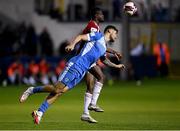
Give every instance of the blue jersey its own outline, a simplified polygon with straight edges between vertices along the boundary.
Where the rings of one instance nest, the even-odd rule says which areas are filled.
[[[89,70],[90,66],[97,61],[100,57],[105,55],[106,51],[106,45],[105,40],[103,34],[99,32],[95,33],[94,32],[86,35],[88,35],[88,41],[84,46],[80,53],[76,56],[72,57],[68,62],[68,64],[65,69],[60,76],[58,80],[62,82],[64,84],[70,88],[74,87],[76,84],[80,82],[80,81],[88,70]]]
[[[70,58],[70,62],[74,63],[75,65],[79,67],[79,69],[76,69],[80,72],[85,72],[89,69],[91,65],[97,61],[101,56],[105,55],[106,49],[106,45],[103,34],[99,32],[96,33],[94,32],[86,35],[88,35],[88,41],[90,41],[86,43],[80,53],[76,56],[71,59]]]

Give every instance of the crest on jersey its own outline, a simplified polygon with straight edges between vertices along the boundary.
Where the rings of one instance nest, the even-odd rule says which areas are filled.
[[[92,27],[91,30],[91,32],[97,32],[98,30],[97,29]]]
[[[65,82],[68,82],[69,80],[69,78],[65,78]]]

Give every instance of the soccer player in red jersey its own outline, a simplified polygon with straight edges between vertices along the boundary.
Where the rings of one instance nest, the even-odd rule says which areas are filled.
[[[92,118],[89,113],[89,110],[93,110],[97,112],[103,112],[105,111],[98,106],[97,105],[97,101],[101,91],[103,84],[104,78],[103,73],[100,67],[94,63],[91,67],[89,71],[89,72],[86,73],[85,77],[87,88],[86,93],[85,91],[84,105],[84,109],[83,113],[81,117],[81,120],[91,122]],[[104,21],[104,17],[103,12],[100,8],[94,8],[91,13],[91,16],[92,18],[88,23],[86,27],[83,31],[83,35],[84,34],[95,32],[100,32],[100,29],[99,24]],[[121,54],[109,48],[107,50],[108,53],[112,53],[113,54],[119,59],[121,58]],[[77,52],[81,52],[80,51],[84,45],[84,42],[81,42],[80,45],[79,51]],[[96,78],[97,80],[94,79]]]

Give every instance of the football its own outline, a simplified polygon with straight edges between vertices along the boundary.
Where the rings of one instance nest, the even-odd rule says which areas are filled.
[[[123,9],[125,13],[131,16],[135,14],[137,12],[137,8],[133,2],[128,2],[124,4]]]

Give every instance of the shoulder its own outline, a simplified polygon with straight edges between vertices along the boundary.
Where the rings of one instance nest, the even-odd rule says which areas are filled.
[[[95,22],[92,20],[90,20],[87,25],[91,26],[89,25],[95,25]]]
[[[96,41],[100,39],[102,38],[100,37],[104,37],[103,36],[101,32],[92,32],[88,34],[88,41]]]
[[[90,36],[94,36],[99,38],[103,36],[104,35],[100,32],[92,32],[91,31]]]
[[[86,34],[92,32],[100,32],[100,27],[99,26],[95,21],[91,20],[90,20],[86,26],[87,27],[83,30],[83,34]]]
[[[95,21],[91,20],[91,22],[90,20],[87,26],[91,29],[92,28],[96,29],[97,32],[99,28],[99,26]]]

